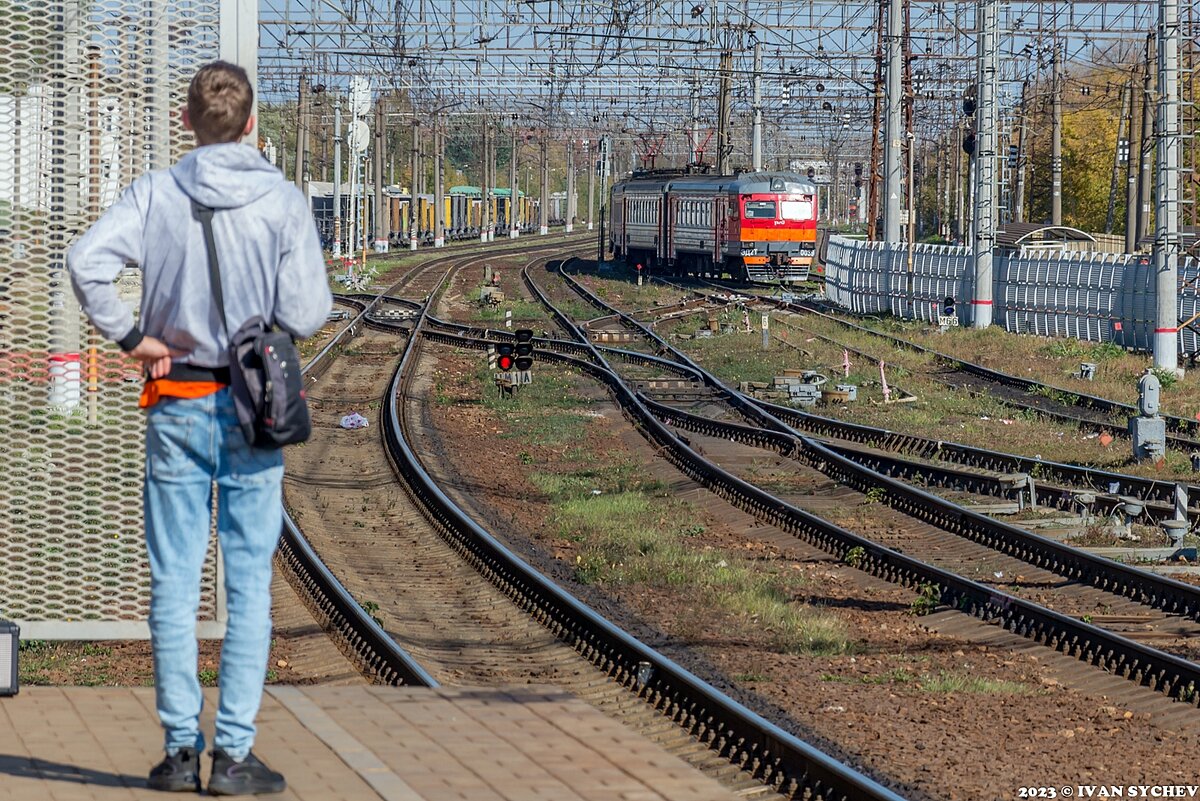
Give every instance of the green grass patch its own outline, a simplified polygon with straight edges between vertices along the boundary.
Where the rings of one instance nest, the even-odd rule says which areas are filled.
[[[1035,693],[1034,687],[1018,682],[992,679],[947,671],[940,671],[935,674],[923,674],[918,682],[920,687],[924,692],[941,693],[964,693],[998,695],[1031,695]]]
[[[535,361],[533,383],[521,386],[509,397],[502,397],[495,385],[492,372],[487,369],[486,363],[480,365],[477,375],[481,389],[481,405],[497,413],[504,421],[508,430],[502,437],[536,445],[561,446],[578,442],[584,438],[588,417],[581,412],[591,403],[587,400],[579,398],[573,388],[573,374],[552,369],[541,370]]]
[[[496,305],[478,302],[474,318],[479,321],[492,322],[505,320],[507,311],[512,311],[512,320],[533,320],[542,321],[546,319],[546,313],[539,303],[523,299],[508,300]]]
[[[853,648],[844,623],[836,614],[794,600],[802,583],[798,577],[777,575],[737,557],[714,550],[699,550],[688,545],[687,538],[703,530],[690,520],[692,513],[688,505],[668,497],[661,482],[643,480],[644,472],[633,465],[619,468],[565,475],[536,473],[530,478],[553,501],[553,521],[561,537],[582,544],[575,565],[577,579],[585,583],[634,584],[682,590],[698,594],[706,605],[715,607],[768,632],[775,646],[786,652],[820,655],[843,653]]]

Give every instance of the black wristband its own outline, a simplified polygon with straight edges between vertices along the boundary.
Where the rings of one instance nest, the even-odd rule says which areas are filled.
[[[144,334],[136,324],[127,334],[117,342],[122,351],[129,353],[141,343],[144,338]]]

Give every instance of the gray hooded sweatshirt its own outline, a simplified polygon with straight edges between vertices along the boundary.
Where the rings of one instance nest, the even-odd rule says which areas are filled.
[[[102,335],[130,351],[144,335],[156,337],[183,354],[175,361],[210,368],[228,365],[227,334],[213,300],[202,225],[193,215],[189,198],[215,209],[213,224],[229,329],[233,333],[249,318],[256,315],[299,338],[311,335],[324,323],[332,303],[315,225],[303,194],[251,146],[229,143],[198,147],[169,169],[151,172],[137,179],[68,252],[68,264],[74,291],[89,318]],[[131,261],[142,267],[143,283],[139,324],[119,297],[114,281]]]

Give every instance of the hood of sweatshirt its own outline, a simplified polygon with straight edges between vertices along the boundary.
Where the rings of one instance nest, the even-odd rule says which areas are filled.
[[[271,164],[252,146],[236,143],[225,143],[198,147],[184,157],[170,169],[170,173],[184,193],[202,205],[217,209],[243,207],[260,198],[285,180],[280,170]]]

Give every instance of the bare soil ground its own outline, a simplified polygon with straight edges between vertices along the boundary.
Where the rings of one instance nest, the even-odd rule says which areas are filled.
[[[570,389],[585,412],[567,432],[531,431],[526,423],[480,401],[478,366],[471,355],[444,355],[429,406],[449,462],[439,468],[470,487],[474,509],[492,531],[504,537],[543,570],[605,614],[709,680],[914,798],[1012,798],[1020,785],[1077,783],[1174,783],[1190,775],[1183,763],[1196,735],[1159,727],[1151,716],[1094,691],[1065,686],[1040,653],[991,648],[931,631],[911,612],[914,594],[875,580],[757,524],[693,485],[652,452],[596,389],[578,377],[569,377]],[[769,575],[794,575],[788,605],[811,607],[834,616],[846,636],[846,648],[829,649],[782,648],[767,619],[717,604],[708,588],[633,569],[644,554],[630,553],[628,564],[597,566],[589,561],[592,541],[546,490],[546,474],[572,477],[585,466],[600,479],[631,466],[671,488],[661,516],[684,550],[736,565],[749,563]]]

